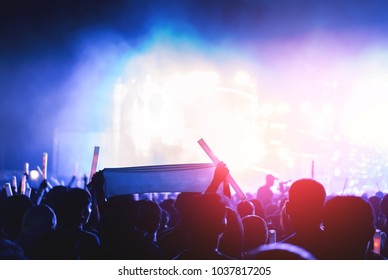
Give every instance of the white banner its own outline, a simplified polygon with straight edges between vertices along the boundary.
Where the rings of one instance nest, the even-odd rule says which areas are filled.
[[[138,193],[179,192],[204,192],[209,185],[214,175],[215,165],[212,163],[195,163],[193,164],[177,164],[119,168],[105,168],[103,172],[105,179],[105,194],[107,198],[118,195],[122,195]]]

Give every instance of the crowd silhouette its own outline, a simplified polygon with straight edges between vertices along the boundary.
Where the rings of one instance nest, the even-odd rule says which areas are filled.
[[[230,194],[227,178],[230,169],[221,161],[215,168],[213,179],[204,192],[184,192],[167,196],[159,194],[138,199],[133,195],[119,195],[106,198],[104,194],[104,170],[96,172],[89,183],[82,188],[58,185],[50,188],[47,180],[43,180],[37,190],[33,190],[30,195],[20,194],[15,188],[12,196],[3,189],[0,194],[0,259],[39,260],[242,260],[276,259],[317,260],[385,260],[388,256],[388,244],[386,238],[388,231],[388,195],[380,192],[373,196],[337,195],[328,195],[324,185],[313,179],[301,178],[292,182],[291,186],[278,195],[270,190],[277,178],[268,173],[264,186],[258,188],[257,194],[249,195],[243,201]]]

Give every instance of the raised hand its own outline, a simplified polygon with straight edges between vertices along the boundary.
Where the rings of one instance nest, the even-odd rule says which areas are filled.
[[[215,170],[213,178],[209,186],[205,192],[217,192],[218,188],[221,183],[226,181],[226,177],[227,177],[229,173],[229,169],[228,168],[224,162],[220,161],[217,165]]]

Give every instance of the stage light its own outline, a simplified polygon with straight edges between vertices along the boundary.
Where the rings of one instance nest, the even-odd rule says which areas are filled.
[[[39,177],[39,172],[36,170],[31,170],[29,174],[29,178],[34,181],[38,179]]]
[[[349,181],[349,187],[353,187],[357,184],[357,180],[352,179],[352,180]]]

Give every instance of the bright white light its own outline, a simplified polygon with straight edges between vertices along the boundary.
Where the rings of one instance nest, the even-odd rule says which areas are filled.
[[[39,177],[39,172],[36,170],[31,170],[29,174],[29,178],[34,181],[38,179]]]
[[[300,110],[304,113],[307,113],[311,111],[312,110],[312,106],[310,102],[306,101],[304,101],[300,104],[299,108],[300,106]]]
[[[273,114],[275,109],[274,105],[271,103],[265,103],[261,108],[261,113],[265,116],[269,116]]]
[[[326,115],[331,115],[333,112],[333,106],[328,104],[325,104],[322,109],[323,113]]]
[[[271,122],[269,126],[269,127],[273,129],[284,130],[287,128],[287,125],[283,123],[273,122]]]
[[[282,147],[278,149],[277,153],[279,157],[279,158],[283,160],[288,159],[289,154],[289,150],[287,148],[283,147]]]
[[[235,76],[235,80],[236,84],[244,86],[249,84],[251,80],[251,76],[245,72],[241,71],[238,71]]]
[[[333,161],[338,161],[338,159],[339,159],[341,155],[341,151],[338,151],[338,150],[334,152],[333,156],[332,160],[333,158]]]
[[[277,104],[275,108],[276,113],[283,114],[289,113],[291,111],[291,107],[287,103],[283,102],[278,104]]]
[[[295,167],[295,161],[293,159],[289,159],[287,162],[287,167],[291,169]]]
[[[341,174],[342,173],[340,168],[335,168],[333,172],[334,176],[339,177]]]
[[[333,136],[333,140],[336,142],[339,142],[341,139],[341,135],[337,133]]]
[[[349,186],[349,187],[353,187],[357,184],[357,180],[352,179],[351,181],[350,179]]]

